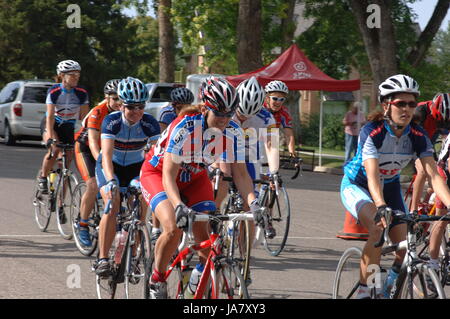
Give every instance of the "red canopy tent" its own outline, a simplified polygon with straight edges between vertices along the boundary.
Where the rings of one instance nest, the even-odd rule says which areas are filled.
[[[289,48],[270,64],[251,72],[239,75],[225,77],[232,85],[236,86],[245,79],[255,76],[260,84],[264,86],[272,80],[281,80],[288,86],[289,90],[305,90],[328,91],[354,91],[360,89],[360,80],[337,80],[330,77],[324,73],[308,59],[304,53],[293,43]]]
[[[235,87],[241,82],[253,76],[255,76],[260,84],[264,86],[272,80],[281,80],[288,86],[289,90],[338,91],[355,91],[360,89],[360,80],[337,80],[330,77],[324,73],[308,59],[304,53],[293,43],[289,48],[270,64],[251,72],[239,75],[227,76],[226,79]],[[322,119],[323,107],[323,95],[321,92],[320,119],[319,146],[319,167],[322,163],[322,127],[323,123]]]

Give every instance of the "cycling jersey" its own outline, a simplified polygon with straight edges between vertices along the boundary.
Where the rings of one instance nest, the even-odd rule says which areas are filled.
[[[142,119],[138,122],[132,125],[129,124],[122,112],[116,111],[106,116],[102,124],[101,139],[113,139],[114,141],[113,162],[123,166],[128,166],[143,161],[144,155],[144,148],[147,142],[148,138],[159,135],[160,131],[159,124],[150,114],[144,113]]]
[[[110,113],[110,109],[108,108],[107,101],[105,100],[98,105],[92,109],[90,111],[86,116],[81,122],[82,126],[79,131],[75,135],[75,139],[79,142],[87,146],[89,145],[88,138],[88,130],[93,129],[101,132],[102,123],[105,117]],[[100,144],[100,138],[99,140],[99,146]]]
[[[434,143],[437,137],[436,130],[437,132],[437,122],[433,117],[431,114],[431,109],[432,101],[426,101],[418,104],[415,111],[415,117],[418,119],[419,123],[424,129],[427,133],[430,140]]]
[[[86,90],[80,87],[75,87],[69,90],[65,89],[61,83],[52,86],[48,91],[46,102],[46,104],[51,104],[55,105],[55,122],[58,123],[67,122],[71,122],[75,123],[79,116],[80,108],[82,105],[86,105],[89,103],[88,94]]]
[[[424,130],[418,125],[412,123],[406,127],[401,137],[399,138],[395,136],[387,121],[368,122],[361,130],[358,143],[357,153],[353,160],[347,163],[344,168],[345,175],[353,182],[367,188],[367,177],[363,162],[370,158],[377,158],[379,163],[380,174],[385,184],[399,179],[400,171],[416,156],[420,158],[433,155],[433,149],[430,140]]]
[[[275,119],[277,128],[291,128],[293,127],[292,118],[289,111],[285,106],[281,106],[280,110],[276,112],[274,112],[266,105],[264,105],[266,109],[270,111]]]
[[[177,115],[173,106],[171,105],[169,105],[165,107],[161,109],[161,110],[158,117],[158,122],[168,125],[177,117]]]
[[[448,162],[450,154],[450,135],[447,135],[447,136],[442,146],[441,150],[439,154],[438,161],[438,166],[442,168],[444,171],[448,171],[449,169]]]

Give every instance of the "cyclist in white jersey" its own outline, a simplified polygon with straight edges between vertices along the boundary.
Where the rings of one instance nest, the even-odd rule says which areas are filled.
[[[51,87],[48,92],[46,101],[47,107],[46,116],[41,124],[41,128],[43,132],[43,139],[48,145],[51,140],[55,140],[61,143],[68,144],[74,144],[74,127],[76,120],[81,119],[88,113],[89,109],[88,103],[89,103],[88,95],[86,90],[78,86],[81,68],[78,62],[71,60],[66,60],[60,62],[57,66],[57,73],[62,82]],[[47,154],[44,156],[39,183],[40,190],[44,193],[48,193],[47,176],[55,161],[58,156],[60,151],[57,147],[52,145],[54,156],[49,160]],[[68,164],[69,166],[74,153],[69,150],[68,155]]]

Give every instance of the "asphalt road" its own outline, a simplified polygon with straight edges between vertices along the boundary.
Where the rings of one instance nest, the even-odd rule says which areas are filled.
[[[31,201],[34,178],[43,158],[44,149],[34,142],[26,142],[10,148],[0,143],[0,298],[43,298],[47,299],[86,298],[96,298],[94,274],[90,271],[92,259],[81,255],[77,250],[73,241],[64,240],[59,234],[53,217],[47,232],[40,232],[35,223]],[[340,176],[320,173],[305,172],[298,179],[293,181],[288,178],[292,171],[283,171],[291,202],[292,217],[290,235],[285,249],[279,257],[270,257],[263,248],[255,249],[253,254],[251,294],[252,298],[311,299],[330,299],[334,272],[341,254],[346,248],[354,245],[363,246],[363,242],[347,241],[335,237],[336,233],[343,228],[344,212],[339,195]],[[79,276],[78,281],[73,281],[74,276]]]

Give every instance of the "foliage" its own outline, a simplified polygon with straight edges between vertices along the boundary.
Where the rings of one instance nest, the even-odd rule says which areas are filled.
[[[344,115],[328,114],[323,114],[322,137],[322,147],[331,149],[342,150],[345,148],[345,140],[344,127],[342,123],[342,119]],[[317,112],[313,114],[309,115],[309,119],[303,119],[301,136],[302,144],[310,146],[319,146],[320,116]]]

